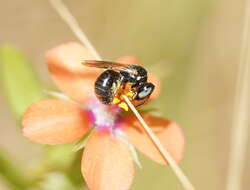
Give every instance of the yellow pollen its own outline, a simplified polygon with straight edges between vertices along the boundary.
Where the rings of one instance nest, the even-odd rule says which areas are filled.
[[[112,103],[114,104],[118,104],[120,101],[120,99],[116,97],[114,98]]]
[[[131,91],[128,91],[126,94],[126,96],[131,97],[135,96],[133,95],[135,94]]]
[[[118,106],[126,111],[130,110],[129,109],[128,106],[125,102],[121,102],[123,103],[118,104]]]
[[[132,84],[128,83],[124,86],[120,87],[119,88],[116,93],[113,99],[112,104],[116,104],[121,108],[126,111],[130,110],[129,109],[128,105],[123,101],[122,95],[125,95],[131,99],[133,98],[134,94],[134,93],[131,89]]]

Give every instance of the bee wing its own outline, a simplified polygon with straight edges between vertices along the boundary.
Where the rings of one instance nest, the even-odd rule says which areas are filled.
[[[115,62],[104,61],[90,60],[85,60],[85,61],[81,63],[85,66],[98,68],[107,69],[111,69],[119,71],[123,71],[130,72],[130,71],[127,64],[123,64]]]

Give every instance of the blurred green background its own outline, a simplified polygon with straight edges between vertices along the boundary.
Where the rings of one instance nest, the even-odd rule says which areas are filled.
[[[198,189],[207,190],[224,190],[229,146],[229,134],[231,126],[232,110],[236,76],[239,60],[239,51],[243,18],[244,1],[238,0],[149,0],[64,0],[103,58],[112,60],[124,55],[134,55],[162,80],[162,88],[161,97],[150,105],[160,110],[156,113],[179,123],[185,132],[187,145],[184,159],[180,165]],[[28,58],[38,75],[41,82],[41,87],[33,88],[26,84],[29,79],[19,80],[17,85],[26,89],[26,95],[30,90],[40,97],[39,89],[47,89],[53,86],[46,67],[43,54],[48,49],[64,42],[77,40],[70,30],[46,0],[12,0],[6,1],[0,0],[0,45],[9,44],[21,50]],[[0,149],[7,153],[2,155],[9,155],[17,165],[21,165],[25,175],[29,175],[29,171],[36,167],[45,150],[42,146],[27,141],[21,134],[18,123],[8,101],[8,97],[4,91],[4,84],[0,88]],[[182,188],[171,170],[167,167],[160,166],[141,156],[143,170],[138,170],[131,190],[160,190],[164,189],[181,190]],[[250,162],[247,160],[243,182],[245,190],[249,189]],[[9,65],[8,75],[17,76],[21,68]],[[48,178],[61,181],[64,177],[57,173],[50,173]],[[0,190],[12,189],[10,185],[3,179],[0,183]],[[22,93],[14,92],[14,99],[22,101]],[[70,184],[66,184],[66,189],[71,190]],[[59,160],[54,154],[51,159]],[[59,147],[56,154],[62,154]],[[250,159],[249,151],[246,160]],[[6,75],[2,73],[0,78]],[[54,189],[63,189],[58,187]]]

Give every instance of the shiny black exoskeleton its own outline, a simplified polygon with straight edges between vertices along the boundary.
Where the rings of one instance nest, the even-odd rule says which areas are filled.
[[[95,92],[99,100],[105,104],[110,104],[113,102],[114,92],[114,86],[117,85],[117,81],[120,79],[120,75],[118,72],[111,70],[106,70],[98,77],[95,83]]]
[[[130,84],[133,97],[132,95],[132,100],[142,100],[144,101],[138,105],[145,103],[152,93],[154,89],[154,84],[147,82],[147,71],[142,66],[136,65],[126,65],[118,63],[109,62],[101,61],[85,61],[84,64],[91,67],[95,67],[107,69],[102,73],[100,75],[97,79],[95,83],[95,92],[98,98],[102,103],[107,104],[112,104],[114,97],[119,89],[120,88],[124,88],[126,84]]]

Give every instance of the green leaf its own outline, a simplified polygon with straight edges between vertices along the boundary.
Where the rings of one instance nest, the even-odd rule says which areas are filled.
[[[0,65],[1,83],[11,108],[18,120],[27,107],[33,102],[43,98],[45,96],[42,92],[42,88],[37,76],[34,71],[30,62],[24,54],[20,50],[8,45],[0,47]]]

